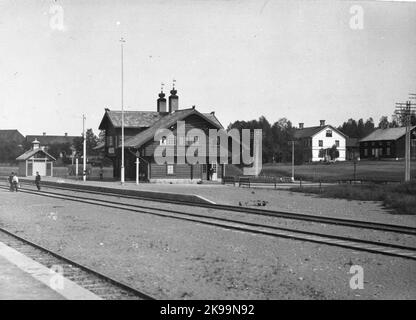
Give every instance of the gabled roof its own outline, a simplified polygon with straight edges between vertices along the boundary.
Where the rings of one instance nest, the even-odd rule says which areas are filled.
[[[394,140],[396,140],[400,138],[405,135],[406,131],[406,127],[399,127],[395,128],[377,129],[371,133],[367,136],[361,139],[360,142],[373,141]],[[411,131],[412,130],[416,128],[416,126],[411,127]]]
[[[153,139],[157,131],[161,129],[168,128],[180,121],[193,114],[198,115],[203,118],[210,123],[215,127],[219,129],[223,128],[216,117],[212,114],[203,114],[192,108],[188,109],[178,110],[172,113],[168,114],[163,117],[149,128],[139,133],[135,136],[125,141],[125,147],[139,147],[148,141]]]
[[[202,113],[203,115],[209,119],[214,123],[215,123],[221,128],[223,128],[222,124],[221,124],[217,118],[214,113]]]
[[[19,142],[19,143],[23,141],[24,140],[24,136],[16,129],[8,129],[4,130],[0,130],[0,140],[10,141]]]
[[[150,111],[124,111],[124,128],[147,128],[151,126],[158,121],[164,116],[169,113],[162,113]],[[107,110],[99,126],[100,131],[104,129],[104,122],[106,118],[112,123],[113,127],[118,128],[122,126],[122,111],[115,111]]]
[[[78,137],[79,136],[68,136],[48,135],[27,135],[26,137],[26,141],[31,142],[33,142],[35,139],[39,141],[41,145],[45,146],[53,144],[61,144],[68,143],[72,144],[74,139]]]
[[[326,125],[324,126],[320,126],[308,127],[301,129],[296,129],[296,131],[294,133],[294,138],[298,139],[312,137],[323,130],[330,128],[331,130],[335,131],[340,134],[346,138],[348,137],[343,133],[330,125]]]
[[[34,149],[28,151],[16,158],[16,160],[23,160],[23,161],[28,159],[35,155],[35,154],[39,153],[43,153],[44,155],[52,160],[56,161],[56,160],[53,156],[46,152],[43,148],[39,148],[39,149],[32,150]]]

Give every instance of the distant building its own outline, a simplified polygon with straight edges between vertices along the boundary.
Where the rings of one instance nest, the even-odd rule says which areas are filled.
[[[359,139],[357,138],[349,138],[349,136],[346,140],[346,160],[353,160],[358,159],[360,158],[359,143]]]
[[[53,144],[63,144],[68,143],[72,145],[75,138],[80,137],[78,136],[70,136],[66,133],[63,135],[47,135],[45,132],[41,135],[28,135],[26,136],[26,140],[27,142],[31,142],[35,140],[39,141],[42,146],[46,147]]]
[[[11,129],[9,130],[0,130],[0,141],[13,142],[17,144],[22,144],[25,139],[23,135],[16,129]]]
[[[169,97],[169,109],[168,111],[164,91],[159,94],[156,111],[124,111],[125,157],[125,179],[136,179],[136,156],[139,155],[140,163],[140,179],[148,181],[185,181],[208,180],[218,180],[222,178],[223,166],[216,161],[210,162],[206,160],[206,164],[177,164],[175,151],[175,164],[157,164],[154,159],[155,148],[159,145],[175,146],[179,143],[188,146],[191,141],[176,141],[176,127],[177,121],[186,121],[185,134],[194,127],[202,130],[208,135],[208,129],[223,129],[222,125],[213,113],[200,113],[195,107],[179,110],[177,91],[173,88]],[[113,160],[114,177],[119,178],[121,169],[121,111],[106,110],[99,127],[100,130],[105,130],[105,145],[98,145],[96,149],[104,149],[105,156]],[[160,129],[170,129],[174,135],[174,139],[163,139],[154,142],[155,133]]]
[[[42,176],[53,176],[53,163],[56,159],[46,152],[44,148],[40,146],[40,141],[34,140],[32,144],[32,148],[21,155],[16,159],[19,163],[19,174],[23,176],[35,176],[37,171]]]
[[[68,144],[70,147],[71,153],[65,156],[73,158],[75,155],[74,140],[75,138],[79,138],[81,136],[70,136],[66,133],[63,135],[47,135],[45,132],[41,135],[27,135],[25,139],[26,143],[26,145],[30,144],[32,141],[37,140],[43,147],[46,151],[50,148],[51,145],[61,145]],[[57,156],[61,157],[64,156],[62,151],[61,150]]]
[[[360,155],[360,159],[375,159],[390,158],[395,159],[404,158],[405,154],[405,136],[406,128],[404,127],[395,128],[377,129],[370,134],[359,141]],[[412,159],[416,158],[416,125],[411,128],[411,149]]]
[[[340,161],[346,161],[346,140],[347,136],[332,126],[325,124],[325,120],[320,120],[320,125],[312,127],[304,127],[303,123],[299,123],[299,128],[295,130],[294,137],[297,140],[302,151],[303,159],[306,162],[324,161],[329,159],[328,155],[325,151],[331,148],[335,145],[339,153],[339,157],[334,160]]]

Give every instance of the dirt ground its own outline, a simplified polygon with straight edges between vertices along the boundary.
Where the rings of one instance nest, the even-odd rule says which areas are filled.
[[[404,215],[394,214],[394,211],[385,209],[381,202],[359,201],[354,201],[342,199],[331,199],[321,198],[315,195],[296,193],[286,190],[276,190],[268,188],[259,188],[235,187],[230,185],[214,184],[210,185],[186,184],[155,184],[145,183],[137,186],[134,182],[127,182],[123,186],[118,182],[111,182],[89,181],[85,182],[55,178],[45,178],[45,180],[68,182],[76,184],[86,184],[95,186],[159,192],[168,192],[178,194],[194,194],[220,204],[251,206],[256,205],[258,201],[265,201],[267,205],[260,207],[256,206],[256,208],[268,210],[276,210],[300,213],[303,214],[312,214],[370,221],[400,224],[416,227],[416,215]]]
[[[78,203],[0,190],[0,225],[6,228],[65,255],[124,281],[160,299],[355,299],[416,299],[416,261],[396,258],[322,245],[226,230],[200,224]],[[349,273],[351,265],[363,266],[364,273],[364,289],[350,289],[350,280],[353,275]]]

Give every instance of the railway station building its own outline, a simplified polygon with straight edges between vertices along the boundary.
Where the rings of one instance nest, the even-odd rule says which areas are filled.
[[[176,141],[177,121],[185,121],[185,133],[194,128],[202,130],[208,136],[209,129],[223,129],[222,125],[216,117],[214,112],[208,113],[199,112],[195,107],[184,109],[179,109],[179,99],[177,95],[177,91],[174,87],[170,92],[167,106],[164,90],[160,92],[155,111],[124,111],[124,132],[125,176],[126,180],[136,180],[136,159],[139,158],[139,176],[141,181],[160,182],[196,182],[200,180],[208,180],[219,181],[222,177],[224,164],[220,164],[216,161],[209,161],[193,164],[188,163],[160,164],[156,163],[154,156],[156,147],[163,144],[173,146],[179,143],[184,143],[187,147],[192,141]],[[105,143],[103,147],[105,156],[113,160],[114,178],[119,178],[121,169],[121,143],[122,111],[106,109],[98,129],[105,131]],[[163,139],[154,142],[155,133],[161,129],[170,129],[173,133],[174,139]]]

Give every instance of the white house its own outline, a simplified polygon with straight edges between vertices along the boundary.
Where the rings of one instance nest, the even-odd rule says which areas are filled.
[[[339,153],[339,157],[334,160],[339,161],[346,161],[346,140],[347,136],[335,128],[329,125],[325,125],[325,120],[320,120],[320,125],[313,127],[304,127],[303,123],[299,123],[299,129],[295,130],[294,136],[302,150],[303,160],[307,162],[323,161],[330,158],[327,150],[331,148],[335,145]]]

